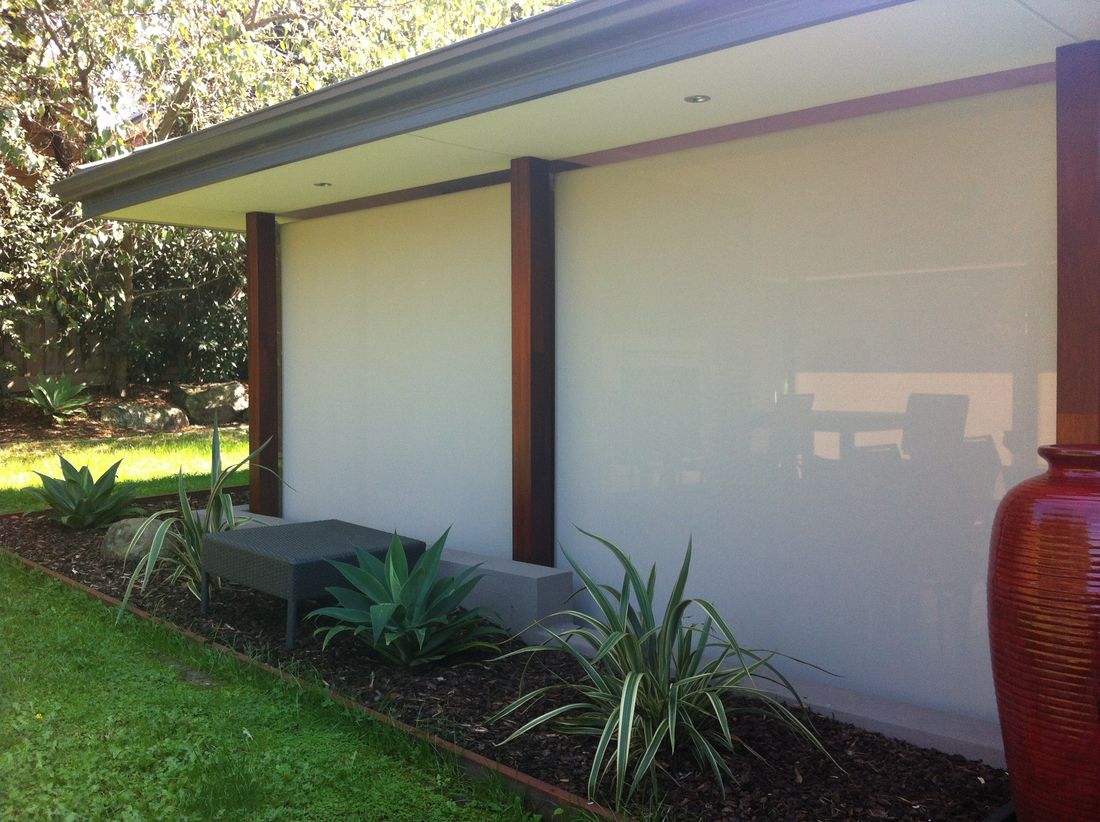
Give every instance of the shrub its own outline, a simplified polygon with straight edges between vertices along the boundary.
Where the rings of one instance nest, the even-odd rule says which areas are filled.
[[[26,402],[39,408],[44,415],[55,420],[60,420],[73,415],[86,413],[84,408],[92,399],[82,393],[86,387],[84,383],[74,384],[67,374],[56,376],[40,375],[37,381],[28,383],[30,395],[21,399]]]
[[[178,478],[178,492],[179,508],[156,512],[147,518],[137,530],[128,549],[131,553],[150,529],[155,528],[149,552],[138,561],[131,576],[118,611],[118,620],[125,610],[136,584],[141,580],[141,589],[145,590],[157,567],[166,563],[169,569],[168,581],[173,583],[182,581],[196,598],[200,596],[203,538],[206,534],[227,531],[254,520],[250,518],[236,518],[231,497],[223,489],[241,467],[249,462],[267,445],[267,441],[236,464],[223,469],[221,462],[219,429],[215,422],[213,436],[209,496],[206,509],[200,514],[191,507],[181,468]]]
[[[601,538],[583,531],[611,551],[625,572],[621,588],[599,584],[566,553],[567,559],[596,605],[597,617],[574,609],[558,613],[579,622],[579,626],[552,635],[544,644],[520,649],[501,658],[527,653],[553,652],[569,654],[584,670],[585,680],[542,687],[520,697],[489,720],[495,722],[557,690],[569,694],[568,703],[530,719],[509,735],[502,745],[551,720],[563,733],[596,736],[598,740],[586,788],[591,799],[604,776],[613,769],[616,805],[621,806],[629,782],[628,800],[643,783],[655,786],[657,769],[663,769],[662,758],[686,746],[700,767],[711,771],[724,794],[724,776],[734,778],[721,752],[735,752],[740,741],[731,731],[728,716],[743,713],[769,716],[823,750],[813,731],[780,701],[755,685],[758,679],[778,686],[801,708],[801,700],[787,679],[770,664],[774,653],[743,648],[710,601],[683,597],[691,560],[691,542],[660,622],[655,608],[656,566],[645,581],[623,550]],[[693,604],[706,616],[702,625],[686,622],[685,613]]]
[[[499,653],[499,646],[487,638],[507,635],[502,629],[484,623],[486,609],[456,610],[481,579],[475,572],[479,566],[467,569],[455,577],[435,577],[449,529],[419,559],[410,572],[404,547],[396,534],[392,537],[384,562],[365,550],[357,550],[358,565],[331,562],[354,588],[331,587],[327,589],[340,604],[315,610],[309,616],[334,618],[339,624],[318,629],[316,633],[325,633],[324,646],[336,635],[348,631],[364,640],[371,649],[386,661],[408,667],[426,664],[475,648],[485,648]]]
[[[10,391],[10,381],[20,372],[15,363],[0,357],[0,397],[4,397],[8,395]],[[0,341],[3,337],[3,323],[0,319]]]
[[[67,527],[77,530],[98,527],[115,521],[132,511],[133,492],[125,490],[116,491],[115,486],[116,473],[122,460],[117,461],[100,476],[98,480],[94,480],[87,465],[77,469],[63,457],[59,455],[62,476],[59,480],[36,471],[42,482],[42,489],[30,489],[30,493],[50,507],[56,520]]]
[[[125,337],[119,342],[130,364],[129,375],[134,381],[159,382],[170,376],[182,382],[208,382],[247,378],[247,301],[243,238],[238,234],[156,226],[129,226],[135,236],[133,313]],[[111,334],[114,313],[99,310],[95,319],[100,337]],[[107,262],[119,253],[119,247],[110,244],[101,250]]]

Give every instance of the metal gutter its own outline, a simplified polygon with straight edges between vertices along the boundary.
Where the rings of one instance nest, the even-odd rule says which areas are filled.
[[[235,119],[115,159],[87,166],[52,187],[59,198],[83,203],[85,216],[96,216],[191,189],[462,118],[775,35],[903,3],[912,0],[578,0],[572,4]]]

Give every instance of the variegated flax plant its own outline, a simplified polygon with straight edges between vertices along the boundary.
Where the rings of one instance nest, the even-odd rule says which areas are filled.
[[[203,538],[206,534],[227,531],[254,520],[248,517],[239,517],[235,514],[231,497],[225,490],[229,481],[241,467],[251,462],[270,441],[265,442],[239,462],[227,467],[222,467],[219,429],[215,421],[211,453],[211,470],[209,495],[205,511],[195,511],[189,501],[181,467],[178,477],[178,509],[169,509],[153,513],[140,525],[127,550],[128,554],[133,553],[148,531],[155,528],[148,553],[139,559],[131,576],[118,611],[117,622],[125,611],[137,582],[145,590],[159,565],[168,565],[168,583],[183,582],[196,598],[200,597],[199,587],[201,582]]]
[[[731,731],[729,716],[748,714],[769,717],[825,752],[810,725],[762,685],[768,684],[799,711],[804,707],[794,687],[771,663],[776,654],[742,647],[711,601],[684,597],[692,553],[691,542],[662,617],[655,608],[656,566],[645,581],[626,552],[605,539],[583,531],[611,551],[624,571],[621,588],[598,583],[567,552],[563,552],[595,604],[595,616],[580,610],[565,610],[553,616],[569,618],[578,626],[554,633],[542,644],[519,649],[502,657],[539,653],[565,653],[584,671],[584,681],[548,685],[521,696],[492,718],[495,722],[552,694],[566,694],[566,703],[522,723],[501,745],[549,722],[562,733],[592,736],[598,740],[586,787],[591,799],[606,776],[614,775],[614,797],[617,808],[630,801],[644,784],[655,790],[657,774],[671,755],[686,747],[702,769],[710,771],[724,794],[726,777],[735,780],[724,754],[742,751],[759,756]],[[687,621],[687,611],[693,605],[706,617],[701,625]]]

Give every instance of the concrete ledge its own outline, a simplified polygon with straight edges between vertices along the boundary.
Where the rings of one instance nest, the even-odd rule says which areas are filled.
[[[288,520],[278,517],[252,513],[243,505],[236,505],[233,510],[236,517],[241,518],[247,518],[253,521],[237,526],[243,528],[247,528],[285,524],[289,524]]]
[[[245,505],[235,505],[233,509],[235,517],[239,519],[249,518],[252,521],[236,526],[239,528],[249,528],[274,525],[289,524],[289,521],[278,517],[251,513]],[[205,508],[195,509],[195,514],[201,517],[205,514]]]
[[[484,575],[464,604],[468,607],[486,607],[500,617],[500,624],[512,633],[521,633],[526,642],[537,643],[546,638],[546,632],[535,623],[568,606],[567,602],[574,590],[572,572],[558,568],[553,568],[456,550],[444,550],[439,575],[452,576],[480,563],[479,573]],[[546,627],[559,627],[548,623]]]
[[[467,608],[484,607],[496,614],[502,627],[530,643],[542,642],[547,636],[546,630],[535,623],[567,607],[567,601],[574,592],[572,571],[526,563],[464,551],[444,549],[438,573],[443,576],[454,576],[471,567],[480,564],[479,572],[483,577],[463,604]],[[234,507],[236,515],[257,520],[242,527],[254,527],[287,524],[287,519],[250,513],[245,505]],[[546,627],[554,629],[569,627],[570,622],[546,623]]]

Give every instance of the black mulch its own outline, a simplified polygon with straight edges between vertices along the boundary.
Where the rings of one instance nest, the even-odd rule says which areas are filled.
[[[1010,798],[1006,772],[958,757],[918,747],[815,714],[811,720],[843,772],[813,748],[765,720],[741,718],[734,725],[736,732],[767,760],[767,766],[750,757],[729,758],[740,784],[730,786],[725,798],[689,758],[666,763],[674,778],[664,780],[660,817],[683,820],[929,820],[981,820]],[[486,718],[519,695],[524,659],[490,663],[484,657],[407,671],[372,661],[354,639],[340,636],[325,653],[310,630],[301,631],[299,647],[289,653],[282,648],[285,614],[283,601],[235,586],[214,590],[212,617],[201,618],[196,600],[182,588],[162,588],[135,596],[135,604],[179,625],[277,665],[312,668],[339,691],[545,781],[583,795],[593,746],[581,740],[545,731],[532,732],[505,746],[496,746],[516,724],[508,721],[488,726]],[[55,526],[39,513],[0,519],[0,545],[97,589],[121,598],[129,576],[120,564],[101,560],[98,548],[103,531],[73,532]],[[580,674],[566,659],[537,654],[525,673],[528,689]]]

